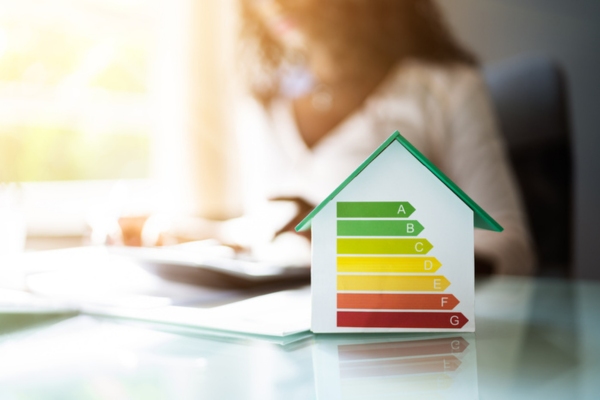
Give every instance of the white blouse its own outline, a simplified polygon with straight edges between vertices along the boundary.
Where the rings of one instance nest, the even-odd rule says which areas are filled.
[[[534,269],[535,259],[521,203],[498,129],[486,87],[477,70],[464,66],[442,67],[412,61],[399,64],[361,106],[326,135],[311,149],[307,147],[298,130],[294,117],[291,101],[284,99],[275,100],[267,111],[256,104],[246,107],[239,119],[242,179],[246,206],[251,209],[266,199],[277,196],[300,196],[317,206],[386,139],[397,129],[405,137],[506,229],[501,233],[479,230],[475,231],[475,252],[493,263],[498,274],[531,274]]]

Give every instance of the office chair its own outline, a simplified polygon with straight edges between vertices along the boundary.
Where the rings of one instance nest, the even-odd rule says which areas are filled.
[[[495,106],[500,127],[506,141],[510,158],[520,186],[537,252],[539,264],[539,275],[569,277],[572,258],[572,161],[566,81],[563,71],[553,60],[539,56],[521,56],[484,68],[484,76]]]

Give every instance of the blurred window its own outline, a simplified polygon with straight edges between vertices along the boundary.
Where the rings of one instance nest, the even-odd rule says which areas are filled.
[[[153,0],[0,0],[0,118],[0,182],[147,178],[149,173],[150,131],[150,63],[155,25]]]

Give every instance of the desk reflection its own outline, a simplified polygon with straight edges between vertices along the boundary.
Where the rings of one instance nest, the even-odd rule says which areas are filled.
[[[363,337],[353,335],[350,339],[345,336],[318,336],[314,352],[316,390],[318,399],[340,399],[347,400],[392,398],[397,399],[478,399],[478,392],[475,335],[472,334],[450,335],[373,336]]]

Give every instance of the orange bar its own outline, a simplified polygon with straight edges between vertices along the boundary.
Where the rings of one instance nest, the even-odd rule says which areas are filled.
[[[345,293],[337,293],[337,305],[338,309],[394,309],[417,310],[453,310],[459,302],[454,295],[450,294],[367,294]]]
[[[353,275],[337,274],[337,291],[382,292],[443,292],[450,286],[451,282],[447,280],[445,276],[437,275]]]

